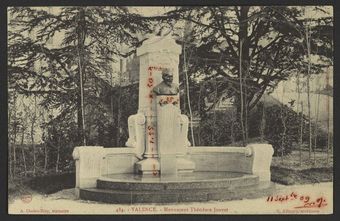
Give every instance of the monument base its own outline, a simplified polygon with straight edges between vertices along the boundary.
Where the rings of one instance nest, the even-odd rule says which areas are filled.
[[[138,174],[142,174],[146,175],[148,174],[152,175],[167,174],[188,173],[193,172],[195,169],[195,163],[192,161],[183,157],[169,156],[164,156],[159,159],[155,158],[147,158],[135,163],[135,173]],[[161,165],[163,165],[163,168],[161,168]],[[172,163],[175,162],[177,163]]]
[[[137,204],[142,203],[167,203],[190,202],[198,202],[222,200],[232,200],[250,198],[255,198],[272,194],[275,189],[275,184],[269,181],[263,182],[259,182],[259,177],[255,175],[249,174],[230,172],[194,172],[189,174],[165,175],[157,177],[153,176],[148,176],[133,174],[119,174],[104,176],[97,180],[97,188],[88,188],[80,189],[80,199],[99,201],[109,203]]]
[[[177,173],[177,163],[176,154],[161,154],[159,159],[160,161],[160,171],[161,175],[170,174],[176,175]]]
[[[148,175],[153,175],[155,176],[160,174],[160,164],[158,159],[154,158],[147,158],[135,163],[135,173],[139,174]]]
[[[250,144],[246,147],[189,147],[187,155],[181,155],[176,157],[177,174],[160,174],[161,166],[157,158],[148,158],[137,162],[134,152],[135,148],[122,148],[80,147],[75,148],[73,156],[76,161],[76,194],[78,198],[82,199],[115,203],[146,203],[189,202],[215,200],[229,200],[261,196],[270,194],[275,188],[270,181],[270,165],[274,149],[269,144]]]
[[[181,158],[177,158],[177,172],[180,173],[190,173],[194,171],[195,169],[195,163],[192,161],[188,159],[186,159],[182,157]]]

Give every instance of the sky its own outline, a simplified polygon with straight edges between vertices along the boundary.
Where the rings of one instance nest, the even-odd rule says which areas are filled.
[[[129,7],[131,11],[135,12],[136,13],[141,14],[145,16],[155,16],[163,14],[168,11],[172,8],[175,8],[173,7],[165,7],[161,6],[155,7],[149,7],[145,6],[143,7]]]

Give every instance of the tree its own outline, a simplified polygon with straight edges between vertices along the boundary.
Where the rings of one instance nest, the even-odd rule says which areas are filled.
[[[139,15],[132,13],[125,7],[75,7],[51,8],[40,8],[16,7],[10,9],[11,18],[9,23],[8,52],[9,56],[8,63],[9,87],[14,89],[21,93],[29,95],[35,94],[44,98],[40,105],[46,108],[57,109],[61,112],[55,118],[62,119],[76,115],[79,134],[79,144],[86,144],[85,127],[85,113],[86,105],[91,105],[93,100],[97,99],[102,89],[95,83],[99,78],[100,74],[111,72],[111,65],[114,60],[114,56],[128,56],[119,50],[120,45],[133,48],[140,43],[138,36],[142,31],[149,31],[148,22]],[[56,36],[62,41],[52,48],[47,44]],[[40,67],[36,69],[37,63]]]
[[[10,91],[9,96],[9,101],[8,99],[9,106],[8,119],[9,125],[8,130],[9,134],[8,138],[9,142],[9,165],[8,170],[9,168],[9,174],[12,179],[15,175],[16,161],[16,142],[17,132],[19,127],[18,114],[18,108],[17,95],[14,91]]]
[[[44,125],[46,131],[43,137],[44,144],[48,150],[48,161],[46,166],[46,170],[53,169],[56,173],[64,171],[71,167],[73,165],[72,160],[72,152],[74,147],[77,143],[77,122],[72,118],[67,118],[62,121],[51,119],[46,123]]]
[[[34,97],[34,102],[33,111],[29,113],[30,127],[30,133],[31,143],[33,151],[33,175],[37,174],[36,173],[37,165],[36,142],[34,138],[36,132],[37,114],[37,103],[35,95]]]
[[[331,15],[313,19],[312,27],[310,27],[310,39],[306,39],[304,33],[306,19],[303,15],[303,7],[297,7],[249,6],[227,6],[223,7],[180,7],[168,13],[171,20],[178,19],[192,23],[191,32],[185,31],[189,37],[181,38],[188,54],[188,69],[192,79],[198,79],[202,82],[206,82],[214,78],[219,78],[218,85],[219,97],[229,94],[235,96],[240,115],[246,123],[248,112],[254,108],[266,90],[273,90],[280,81],[285,80],[293,73],[297,71],[302,71],[307,74],[307,65],[305,49],[306,41],[310,40],[310,54],[322,57],[325,64],[332,56],[332,40],[333,20]],[[310,73],[317,73],[323,65],[319,64],[310,64]],[[240,112],[241,107],[244,107],[242,112]],[[316,45],[320,47],[316,51]],[[318,8],[314,10],[322,10]]]

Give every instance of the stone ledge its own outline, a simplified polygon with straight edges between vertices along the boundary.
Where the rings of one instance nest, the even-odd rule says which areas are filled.
[[[242,147],[216,146],[197,146],[195,147],[189,147],[188,150],[189,152],[194,154],[197,153],[235,153],[245,154],[247,152],[247,148],[246,147]]]
[[[149,191],[154,190],[156,191],[171,190],[184,192],[188,190],[194,189],[198,190],[203,189],[224,188],[228,189],[232,189],[237,187],[253,185],[257,184],[259,180],[257,176],[244,174],[238,177],[230,178],[222,178],[210,179],[192,180],[194,181],[179,179],[181,180],[165,180],[165,181],[160,178],[155,178],[153,180],[149,180],[114,179],[106,177],[102,177],[97,180],[97,188],[102,189],[120,190],[129,191]]]
[[[274,152],[272,146],[268,144],[264,144],[254,143],[255,144],[250,144],[245,147],[209,146],[189,147],[188,151],[190,158],[195,164],[195,171],[220,171],[239,172],[258,175],[261,181],[270,181],[270,166],[272,158],[273,152]]]
[[[104,155],[115,154],[122,154],[127,153],[134,154],[135,152],[135,148],[131,147],[105,147],[104,149],[103,147],[103,151],[102,149]]]
[[[88,188],[95,187],[97,178],[99,178],[101,174],[101,168],[102,154],[103,146],[79,146],[74,148],[72,155],[75,161],[76,167],[76,193],[79,198],[79,188]]]
[[[273,193],[275,189],[275,184],[270,182],[261,182],[257,184],[245,187],[232,189],[218,188],[202,189],[198,191],[197,189],[193,188],[184,192],[180,192],[176,190],[148,191],[128,191],[106,190],[98,189],[94,188],[80,189],[80,198],[86,200],[99,201],[107,203],[132,204],[147,203],[158,203],[162,204],[167,203],[193,202],[216,201],[224,201],[240,199],[246,199],[257,198],[263,196],[267,196]]]

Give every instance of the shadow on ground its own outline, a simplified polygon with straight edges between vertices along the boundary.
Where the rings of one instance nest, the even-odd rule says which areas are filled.
[[[33,177],[26,180],[22,182],[23,185],[27,187],[31,190],[42,194],[51,194],[59,191],[65,189],[74,188],[75,184],[75,173],[66,173],[62,174],[46,175],[43,176]]]

